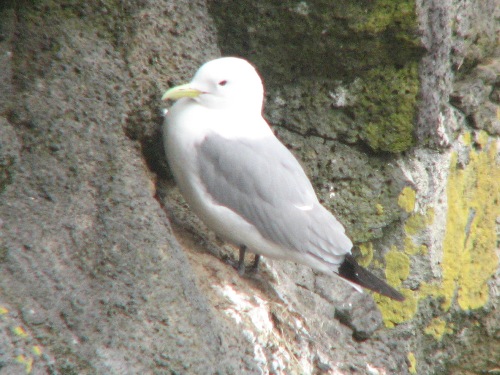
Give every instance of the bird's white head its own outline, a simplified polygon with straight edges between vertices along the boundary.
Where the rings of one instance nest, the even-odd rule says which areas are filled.
[[[162,100],[171,99],[177,99],[185,97],[191,98],[201,105],[213,109],[231,109],[244,112],[253,111],[261,112],[262,108],[264,92],[263,85],[260,77],[254,67],[244,59],[232,57],[225,57],[212,60],[201,66],[190,83],[172,88],[163,95]]]

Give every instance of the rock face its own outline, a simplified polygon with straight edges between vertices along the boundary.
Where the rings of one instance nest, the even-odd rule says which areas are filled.
[[[499,0],[473,1],[268,2],[196,1],[61,1],[2,1],[0,14],[0,374],[262,374],[361,374],[463,374],[497,372],[500,355],[499,301],[500,151],[500,52],[498,46],[500,7]],[[236,257],[235,249],[214,237],[190,212],[176,190],[166,166],[160,134],[162,115],[161,93],[170,86],[187,81],[201,63],[221,55],[240,55],[255,63],[267,86],[266,114],[281,139],[300,157],[325,205],[335,212],[357,244],[358,259],[402,291],[408,299],[402,305],[374,295],[357,293],[337,279],[294,264],[267,260],[258,274],[240,278],[230,264]]]

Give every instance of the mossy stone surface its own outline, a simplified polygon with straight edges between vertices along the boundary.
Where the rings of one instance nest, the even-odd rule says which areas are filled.
[[[419,83],[417,64],[423,53],[418,32],[414,1],[394,2],[382,0],[373,2],[287,1],[276,3],[242,1],[234,5],[226,1],[209,2],[209,8],[217,27],[222,54],[241,56],[251,61],[262,75],[267,92],[264,115],[277,131],[278,135],[292,150],[303,163],[325,205],[337,215],[355,242],[362,242],[381,237],[383,228],[398,219],[402,212],[396,200],[404,185],[404,177],[396,165],[390,162],[392,154],[407,150],[414,145],[414,123]]]

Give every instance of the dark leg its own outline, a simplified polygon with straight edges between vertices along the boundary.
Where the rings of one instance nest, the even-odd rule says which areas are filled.
[[[241,245],[239,249],[239,257],[238,268],[238,272],[242,277],[245,273],[245,265],[244,260],[246,251],[246,247],[245,245]]]
[[[252,266],[252,270],[255,272],[259,271],[258,270],[259,263],[260,259],[260,255],[259,254],[255,254],[254,262]]]

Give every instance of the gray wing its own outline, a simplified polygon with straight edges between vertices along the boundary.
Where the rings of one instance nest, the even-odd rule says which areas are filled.
[[[342,261],[339,257],[350,250],[352,243],[344,233],[344,228],[317,200],[313,187],[299,163],[286,147],[273,137],[255,140],[241,139],[227,139],[215,134],[209,134],[198,146],[197,158],[201,179],[208,192],[218,204],[228,207],[254,225],[264,237],[286,248],[303,253],[308,253],[336,264]]]

